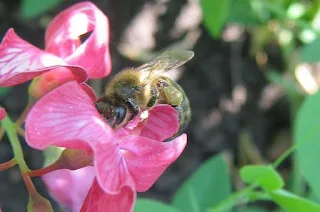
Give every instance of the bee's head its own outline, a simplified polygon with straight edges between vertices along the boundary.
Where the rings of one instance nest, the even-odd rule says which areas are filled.
[[[95,104],[96,107],[99,112],[106,122],[113,128],[117,128],[127,123],[127,109],[126,107],[119,104],[120,105],[115,105],[110,103],[106,98],[100,98]]]

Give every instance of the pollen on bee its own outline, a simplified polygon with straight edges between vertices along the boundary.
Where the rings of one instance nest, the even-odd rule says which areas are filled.
[[[147,110],[143,111],[140,115],[141,121],[142,121],[148,118],[149,114],[149,112],[150,111]]]

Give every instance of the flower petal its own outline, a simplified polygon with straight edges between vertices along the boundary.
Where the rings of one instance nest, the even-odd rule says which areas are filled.
[[[38,149],[43,149],[50,145],[59,146],[69,148],[84,148],[88,149],[88,145],[92,145],[96,142],[100,142],[108,140],[112,136],[113,132],[111,128],[105,123],[96,109],[90,98],[74,80],[61,86],[52,91],[39,100],[33,107],[29,113],[26,120],[26,139],[29,145]]]
[[[187,139],[185,133],[179,137],[169,142],[160,142],[144,137],[132,135],[125,136],[121,138],[116,138],[119,145],[115,142],[115,143],[108,142],[99,144],[94,148],[94,165],[96,168],[97,178],[102,188],[109,193],[117,193],[122,187],[127,186],[135,187],[137,191],[145,191],[151,187],[152,185],[170,164],[177,159],[185,147]]]
[[[133,210],[134,204],[136,198],[136,194],[132,188],[130,187],[123,187],[120,193],[118,194],[114,194],[114,195],[106,193],[105,192],[100,186],[97,181],[98,180],[94,180],[93,184],[87,196],[81,209],[81,212],[89,212],[93,211],[98,212],[129,212]]]
[[[48,27],[46,33],[46,50],[59,56],[60,57],[65,59],[69,64],[78,65],[86,69],[90,78],[100,78],[109,74],[111,69],[111,63],[109,51],[109,25],[107,17],[93,4],[89,2],[84,2],[82,3],[78,3],[62,12],[55,17]],[[80,36],[91,32],[91,34],[85,42],[81,44]]]
[[[149,116],[146,123],[142,129],[141,134],[139,135],[153,139],[159,141],[163,141],[168,138],[172,137],[179,129],[179,115],[177,111],[171,106],[166,104],[160,104],[162,105],[158,105],[151,110],[149,112]]]
[[[42,179],[46,185],[50,193],[56,201],[65,206],[73,212],[77,212],[79,211],[92,184],[95,176],[94,167],[85,167],[80,169],[72,171],[66,169],[62,169],[51,172],[42,176]]]
[[[80,82],[86,81],[87,77],[86,71],[82,68],[77,66],[68,65],[61,59],[52,54],[46,52],[41,50],[20,38],[20,37],[16,35],[13,29],[9,29],[0,45],[0,86],[11,86],[23,83],[35,77],[52,70],[62,68],[69,68],[75,75],[75,79]]]
[[[97,96],[96,96],[94,91],[91,87],[84,83],[80,83],[82,84],[79,84],[84,91],[88,94],[91,99],[92,102],[96,102],[97,100]]]
[[[96,167],[97,179],[104,191],[111,194],[115,194],[119,193],[122,188],[126,186],[134,187],[135,185],[129,173],[124,160],[121,154],[121,151],[117,142],[116,138],[112,141],[97,144],[93,147],[94,151],[94,166]]]
[[[160,142],[143,137],[139,136],[124,137],[122,141],[120,141],[120,146],[123,153],[123,157],[125,161],[130,174],[134,181],[136,186],[136,191],[141,192],[148,190],[165,170],[165,169],[179,157],[185,147],[187,142],[187,138],[186,134],[182,134],[182,135],[173,140],[169,142]]]

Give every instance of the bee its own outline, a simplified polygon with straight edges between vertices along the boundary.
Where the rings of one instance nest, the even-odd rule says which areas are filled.
[[[175,108],[179,115],[179,131],[183,130],[187,125],[191,118],[191,113],[189,101],[180,85],[170,78],[164,75],[165,72],[181,66],[190,60],[194,55],[193,51],[169,50],[158,56],[151,61],[136,68],[131,68],[125,69],[117,74],[110,82],[105,89],[104,96],[99,99],[95,104],[97,109],[106,122],[114,129],[123,126],[138,115],[139,113],[150,109],[158,104],[168,104]]]

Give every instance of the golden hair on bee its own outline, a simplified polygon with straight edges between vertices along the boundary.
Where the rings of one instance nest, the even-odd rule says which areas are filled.
[[[173,80],[167,77],[163,76],[163,73],[177,67],[181,66],[192,58],[194,54],[192,51],[170,50],[158,56],[151,61],[136,68],[132,68],[126,69],[118,73],[110,82],[105,89],[104,96],[97,101],[95,105],[102,116],[111,127],[116,128],[126,124],[138,114],[153,107],[158,104],[168,104],[175,108],[179,114],[179,121],[181,128],[185,127],[190,120],[191,112],[189,102],[182,88]]]

